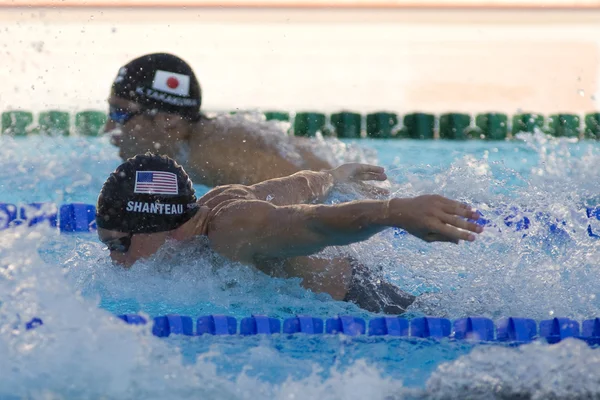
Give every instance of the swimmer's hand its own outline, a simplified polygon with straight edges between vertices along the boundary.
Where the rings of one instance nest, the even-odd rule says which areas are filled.
[[[470,206],[438,195],[423,195],[413,198],[397,198],[389,200],[386,218],[390,223],[427,242],[449,242],[458,244],[460,240],[475,241],[475,233],[483,232],[483,227],[467,220],[477,220],[479,216]]]
[[[335,184],[346,183],[350,183],[364,181],[384,181],[388,178],[382,167],[367,164],[355,163],[347,163],[328,171],[333,176]]]
[[[357,163],[347,163],[329,171],[328,172],[333,176],[335,185],[351,184],[359,194],[361,194],[368,198],[380,198],[389,196],[389,190],[365,183],[365,181],[383,181],[387,180],[387,176],[384,171],[384,168],[373,165]]]

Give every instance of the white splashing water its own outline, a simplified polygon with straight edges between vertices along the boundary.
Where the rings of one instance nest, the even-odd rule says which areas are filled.
[[[540,343],[534,343],[516,348],[490,347],[477,347],[469,354],[455,361],[441,365],[432,375],[426,384],[426,398],[441,400],[464,399],[528,399],[535,400],[558,399],[592,399],[600,397],[600,377],[597,373],[600,363],[600,349],[591,349],[584,342],[574,339],[568,339],[551,346]]]
[[[110,145],[107,135],[97,138],[32,136],[24,138],[0,135],[1,156],[0,167],[0,202],[53,202],[57,203],[78,202],[94,203],[98,193],[108,174],[98,174],[94,171],[113,171],[121,162],[115,149]]]
[[[563,315],[575,318],[588,318],[600,314],[597,286],[600,281],[600,246],[597,240],[588,236],[587,230],[588,220],[585,211],[586,205],[595,204],[598,196],[593,187],[600,178],[600,171],[593,167],[600,162],[598,147],[593,145],[579,158],[569,156],[566,140],[549,141],[544,136],[527,136],[528,144],[539,152],[541,160],[522,187],[512,188],[495,179],[485,156],[479,159],[467,155],[456,161],[446,170],[432,177],[413,176],[397,190],[403,195],[437,193],[469,203],[479,209],[492,223],[475,243],[465,243],[458,246],[442,244],[426,245],[410,237],[402,237],[403,245],[396,248],[393,260],[387,264],[403,265],[403,273],[399,278],[410,287],[425,287],[430,294],[423,296],[414,307],[426,313],[456,318],[468,315],[483,315],[495,318],[502,316],[526,316],[537,320]],[[526,232],[507,227],[503,220],[508,217],[516,222],[524,216],[530,219],[530,227]],[[565,221],[565,225],[559,225],[564,231],[551,234],[550,223]]]
[[[56,234],[47,228],[19,229],[0,233],[0,321],[0,396],[38,399],[59,398],[167,398],[180,399],[192,397],[227,399],[252,399],[260,395],[278,399],[303,398],[308,391],[317,398],[331,399],[346,398],[358,399],[367,392],[373,398],[383,398],[402,389],[402,384],[382,376],[378,369],[362,361],[338,371],[337,367],[330,370],[328,378],[323,378],[317,365],[309,376],[299,380],[289,378],[282,385],[274,385],[249,376],[246,370],[232,380],[218,374],[214,363],[206,359],[210,354],[199,356],[194,364],[184,365],[179,349],[151,335],[149,325],[135,326],[125,324],[110,313],[97,307],[97,303],[81,296],[67,281],[59,266],[46,264],[33,250],[47,237]],[[32,330],[25,330],[25,323],[35,317],[41,318],[44,324]],[[277,360],[278,354],[270,349],[264,349],[276,363],[287,363],[285,359]]]

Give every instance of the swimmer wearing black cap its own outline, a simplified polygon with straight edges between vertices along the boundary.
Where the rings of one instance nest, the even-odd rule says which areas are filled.
[[[271,135],[267,138],[243,123],[233,124],[231,120],[206,118],[200,111],[202,100],[201,87],[191,67],[183,60],[171,54],[157,53],[142,56],[131,61],[120,69],[113,83],[109,100],[109,117],[104,131],[112,133],[112,143],[118,147],[120,156],[123,160],[145,152],[160,153],[179,160],[197,183],[212,187],[225,184],[254,184],[272,178],[286,176],[301,170],[316,170],[331,169],[332,165],[313,153],[309,145],[311,139],[282,135]],[[295,154],[293,160],[282,153]]]
[[[347,164],[324,172],[302,171],[287,177],[269,180],[252,186],[230,185],[218,187],[197,200],[191,181],[183,168],[170,158],[147,153],[127,160],[112,173],[103,186],[98,199],[96,220],[100,240],[107,245],[113,262],[129,267],[140,259],[152,256],[168,239],[182,241],[200,235],[207,236],[210,249],[233,261],[253,266],[272,276],[301,277],[304,288],[329,294],[335,299],[353,302],[365,310],[390,314],[402,314],[415,298],[377,276],[351,258],[321,259],[312,256],[329,246],[341,246],[363,241],[389,227],[398,227],[427,242],[439,241],[456,243],[475,240],[475,233],[482,233],[482,227],[466,219],[476,220],[479,216],[468,206],[437,195],[426,195],[413,198],[355,201],[334,205],[319,204],[336,185],[367,181],[382,181],[387,179],[382,167],[363,164]]]

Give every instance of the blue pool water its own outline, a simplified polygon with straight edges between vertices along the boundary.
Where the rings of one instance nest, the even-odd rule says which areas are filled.
[[[600,351],[571,338],[553,346],[537,343],[516,347],[465,342],[335,336],[153,337],[148,326],[132,326],[114,318],[114,314],[141,313],[150,317],[172,313],[189,315],[226,314],[241,318],[257,313],[281,318],[304,314],[325,318],[341,314],[374,317],[357,307],[303,290],[297,280],[272,279],[252,269],[201,253],[193,247],[172,247],[126,271],[113,266],[94,234],[60,234],[44,226],[0,231],[0,398],[184,398],[253,399],[259,397],[285,399],[512,398],[571,398],[600,396],[600,380],[595,372],[600,365]],[[537,133],[510,142],[388,141],[318,141],[314,144],[331,150],[339,160],[361,158],[375,161],[387,168],[392,192],[400,197],[434,192],[475,205],[492,223],[477,242],[458,245],[427,244],[407,236],[395,236],[392,229],[346,250],[368,265],[382,267],[388,277],[405,290],[424,295],[408,316],[428,314],[453,318],[475,315],[490,317],[517,316],[539,320],[562,316],[580,320],[600,316],[600,242],[587,234],[588,225],[600,233],[600,221],[588,221],[584,207],[600,204],[600,143],[549,138]],[[52,202],[59,204],[71,202],[93,203],[106,176],[121,162],[106,138],[0,138],[0,201],[9,203]],[[532,218],[526,235],[502,223],[507,218]],[[44,325],[28,332],[23,325],[34,316],[42,317]],[[561,222],[561,231],[550,231],[551,222]],[[335,193],[329,201],[345,199],[348,195]],[[323,252],[326,257],[343,251],[333,248]],[[199,195],[209,189],[196,185]]]

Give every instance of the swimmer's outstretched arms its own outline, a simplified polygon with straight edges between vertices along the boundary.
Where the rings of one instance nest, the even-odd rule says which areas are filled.
[[[365,281],[369,276],[368,270],[349,258],[327,260],[311,257],[328,246],[341,246],[363,241],[389,227],[398,227],[427,242],[446,242],[473,241],[483,228],[467,219],[476,220],[479,216],[469,206],[437,195],[426,195],[413,198],[355,201],[333,205],[318,204],[336,185],[373,180],[380,181],[387,179],[382,167],[360,164],[348,164],[323,172],[302,171],[288,177],[270,180],[252,186],[232,185],[217,187],[197,200],[192,183],[182,167],[167,157],[147,153],[130,159],[118,167],[105,182],[98,199],[96,220],[100,240],[108,246],[112,260],[127,267],[132,266],[137,260],[151,256],[170,238],[181,241],[200,235],[207,236],[210,248],[230,260],[254,266],[269,274],[302,277],[304,286],[317,292],[328,292],[334,299],[352,301],[371,312],[402,313],[414,298],[389,284],[378,285]],[[365,293],[369,290],[382,293]]]

